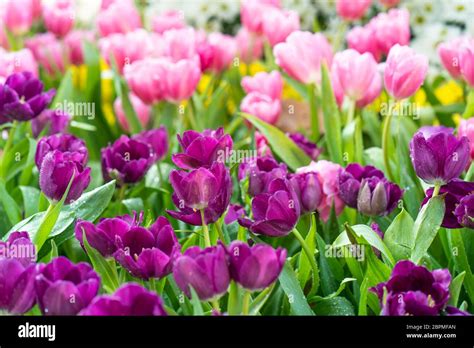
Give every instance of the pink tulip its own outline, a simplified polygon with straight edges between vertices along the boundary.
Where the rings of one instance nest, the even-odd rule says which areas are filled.
[[[460,51],[459,54],[460,71],[463,77],[468,84],[472,87],[474,87],[474,40],[471,40],[464,45]]]
[[[200,63],[196,56],[196,59],[185,59],[175,62],[168,60],[162,60],[163,69],[162,82],[162,86],[164,97],[167,101],[175,103],[179,103],[179,102],[190,98],[196,89],[201,76]]]
[[[124,70],[124,76],[132,92],[144,102],[144,103],[149,105],[157,102],[163,100],[163,76],[164,72],[162,59],[154,58],[147,58],[125,65]]]
[[[31,8],[32,18],[34,21],[39,19],[42,17],[43,9],[42,0],[30,0],[30,4]]]
[[[334,206],[336,215],[340,214],[344,208],[344,203],[339,195],[339,177],[342,167],[338,164],[324,160],[320,160],[316,162],[311,162],[309,166],[298,168],[296,173],[306,173],[314,172],[318,174],[318,178],[322,189],[323,196],[321,202],[317,208],[318,212],[325,223],[329,218],[332,207]]]
[[[263,43],[262,38],[249,31],[243,26],[239,31],[236,36],[236,40],[238,48],[239,57],[246,63],[250,63],[254,60],[258,59],[262,56],[263,50]]]
[[[198,35],[195,30],[195,29],[191,27],[180,29],[171,29],[165,32],[162,36],[163,55],[167,56],[174,61],[178,61],[182,59],[192,59],[198,55],[197,50],[197,45]]]
[[[143,103],[142,100],[132,93],[129,94],[129,99],[137,115],[138,119],[143,127],[146,127],[150,118],[151,112],[151,107]],[[122,104],[121,98],[117,98],[114,103],[114,110],[119,122],[121,126],[125,131],[129,132],[129,125],[123,109]]]
[[[49,74],[54,75],[58,73],[64,73],[66,68],[64,58],[65,54],[63,46],[53,34],[48,32],[49,33],[39,34],[25,41],[25,46],[30,49],[34,57],[37,61]]]
[[[361,18],[364,16],[371,4],[372,0],[337,0],[336,5],[336,10],[338,15],[344,19],[350,21],[356,20]]]
[[[379,0],[380,3],[386,7],[389,8],[397,6],[400,1],[401,0]]]
[[[153,17],[152,22],[152,28],[154,32],[161,34],[171,29],[181,29],[187,27],[185,22],[183,13],[179,11],[175,11],[171,10],[173,11],[168,11],[158,16]]]
[[[254,92],[258,92],[262,94],[266,95],[273,99],[281,100],[283,87],[283,81],[281,75],[278,71],[273,71],[270,73],[264,72],[260,72],[255,75],[251,77],[247,76],[243,78],[241,83],[243,88],[247,94]]]
[[[405,9],[392,9],[387,13],[381,13],[372,19],[368,25],[371,27],[374,32],[378,48],[383,54],[387,54],[395,44],[408,45],[410,41],[410,33],[409,12]]]
[[[250,0],[241,0],[241,20],[242,26],[251,32],[258,34],[263,34],[263,20],[267,11],[271,10],[271,8],[280,8],[280,1]]]
[[[426,76],[428,69],[428,61],[427,57],[421,54],[417,54],[414,50],[407,46],[401,46],[397,44],[390,50],[387,59],[384,74],[384,80],[385,86],[390,95],[398,100],[408,98],[416,92],[422,84]]]
[[[212,33],[208,36],[208,42],[212,51],[211,57],[212,56],[210,64],[209,69],[215,72],[221,72],[226,69],[230,67],[232,61],[237,55],[237,44],[235,39],[231,36],[216,32]]]
[[[74,25],[74,9],[73,4],[71,0],[56,0],[50,4],[43,7],[43,14],[45,25],[48,31],[54,34],[59,37],[63,37],[70,32]]]
[[[474,117],[469,118],[465,120],[465,119],[461,120],[458,130],[458,136],[460,137],[465,136],[469,139],[470,147],[470,155],[472,160],[474,160]]]
[[[215,50],[214,50],[212,45],[208,41],[206,33],[201,30],[196,32],[196,51],[199,56],[201,69],[202,72],[207,71],[210,67],[214,59]]]
[[[254,134],[255,138],[255,143],[258,157],[259,156],[272,155],[272,152],[269,144],[268,141],[265,136],[263,136],[260,132],[256,131],[255,132]]]
[[[277,122],[281,112],[281,104],[280,100],[274,99],[264,94],[257,92],[250,92],[242,101],[240,107],[243,112],[253,115],[270,124],[274,124]]]
[[[353,49],[349,49],[335,54],[333,61],[331,70],[332,80],[337,80],[345,96],[356,102],[363,100],[366,104],[372,102],[378,95],[381,91],[382,86],[381,81],[381,77],[378,72],[377,63],[371,54],[367,53],[361,54]],[[378,87],[378,93],[370,90],[371,85]],[[370,92],[370,98],[367,98]]]
[[[20,36],[26,33],[30,30],[33,20],[33,16],[31,4],[31,0],[6,0],[3,17],[4,22],[6,27],[12,34],[16,36]]]
[[[101,10],[97,17],[97,23],[101,37],[104,37],[116,33],[126,33],[142,27],[141,18],[139,13],[132,1],[115,1],[107,5],[107,7]]]
[[[277,64],[287,73],[293,78],[306,84],[313,83],[319,83],[321,78],[321,65],[324,61],[330,67],[333,55],[331,46],[323,35],[319,33],[315,33],[296,31],[289,35],[285,42],[277,44],[273,50]]]
[[[73,65],[80,65],[84,63],[84,59],[83,54],[84,44],[87,42],[92,43],[94,39],[94,35],[92,31],[76,30],[69,33],[64,39],[64,43],[66,47],[68,53],[69,59]]]
[[[465,37],[460,37],[454,39],[450,41],[441,43],[438,47],[438,54],[443,65],[445,69],[449,72],[452,77],[456,79],[461,76],[460,57],[461,49],[466,45],[468,45],[468,39]]]
[[[138,60],[140,60],[150,55],[155,50],[155,46],[159,44],[158,40],[154,40],[152,35],[143,29],[137,29],[137,30],[123,34],[112,34],[99,40],[99,46],[101,54],[107,61],[109,65],[112,65],[111,56],[114,59],[121,74],[125,65],[130,64]]]
[[[298,13],[294,11],[290,11],[282,10],[275,8],[270,8],[265,14],[263,18],[262,27],[264,37],[266,38],[272,47],[281,42],[284,42],[289,35],[293,32],[299,30],[300,26],[300,22]]]
[[[371,26],[359,26],[355,27],[348,32],[346,36],[348,47],[357,51],[360,53],[364,53],[368,52],[374,57],[377,62],[379,62],[381,58],[381,53],[378,47],[377,43],[374,39],[375,34]]]
[[[7,77],[14,73],[28,71],[33,73],[35,77],[38,77],[38,67],[37,63],[30,50],[26,48],[19,51],[9,52],[0,47],[0,83],[4,83]]]

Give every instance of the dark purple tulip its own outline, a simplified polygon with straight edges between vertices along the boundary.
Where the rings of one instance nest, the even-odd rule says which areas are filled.
[[[69,134],[55,134],[41,138],[38,142],[35,157],[35,162],[39,170],[46,154],[55,150],[68,154],[69,159],[78,162],[84,166],[86,165],[88,158],[88,151],[83,140]]]
[[[372,178],[362,179],[357,201],[357,209],[363,214],[370,216],[384,216],[389,214],[394,210],[402,196],[403,192],[397,185],[386,180],[375,177],[370,177]]]
[[[232,191],[232,180],[228,169],[221,162],[215,162],[209,169],[200,168],[187,173],[183,171],[175,171],[171,172],[170,179],[171,184],[175,192],[172,197],[174,204],[181,211],[173,211],[167,210],[167,213],[176,219],[192,225],[202,225],[201,213],[196,209],[204,209],[204,215],[206,224],[213,223],[219,219],[226,210],[230,202]]]
[[[203,250],[196,246],[191,247],[185,251],[185,253],[177,258],[173,268],[173,275],[176,282],[180,289],[189,297],[191,297],[190,285],[194,289],[201,300],[210,300],[218,298],[226,292],[229,285],[230,279],[225,248],[221,245],[216,246],[210,247]]]
[[[54,201],[60,201],[66,191],[72,178],[72,182],[68,194],[65,200],[64,204],[68,204],[78,199],[90,183],[90,174],[91,168],[88,167],[84,168],[82,164],[71,159],[69,154],[56,150],[46,154],[41,165],[39,177],[39,185],[43,193],[49,198]]]
[[[321,153],[321,149],[318,148],[316,144],[309,141],[303,134],[299,133],[287,133],[288,137],[299,147],[315,162]]]
[[[193,130],[185,131],[182,136],[178,135],[177,138],[184,152],[172,155],[172,160],[176,166],[187,170],[202,167],[210,167],[215,161],[224,162],[232,149],[233,143],[231,136],[224,133],[223,127],[216,130],[207,129],[200,133]]]
[[[386,283],[381,283],[370,289],[377,294],[381,302],[382,308],[382,315],[391,316],[402,316],[406,315],[423,316],[429,316],[438,315],[445,307],[449,298],[449,287],[451,280],[451,276],[448,269],[439,269],[431,272],[423,266],[418,266],[408,260],[398,261],[393,270],[390,278]]]
[[[457,217],[458,223],[464,227],[474,229],[474,192],[461,199],[459,203],[454,212],[454,215]]]
[[[248,191],[249,195],[253,197],[258,194],[267,192],[268,186],[273,179],[278,178],[282,179],[286,177],[288,173],[286,165],[282,163],[278,163],[272,156],[267,155],[262,157],[252,158],[243,163],[239,167],[239,171],[238,176],[239,180],[243,180],[245,177],[249,176]]]
[[[80,220],[75,224],[75,236],[83,247],[83,233],[85,233],[89,245],[99,251],[103,257],[107,257],[111,256],[117,251],[116,238],[117,236],[123,238],[124,234],[134,226],[140,226],[142,215],[141,213],[138,219],[136,213],[133,217],[129,215],[119,216],[112,218],[102,218],[99,223],[95,225],[88,221]]]
[[[297,173],[291,176],[290,182],[297,196],[299,201],[302,214],[316,211],[316,210],[320,203],[322,198],[322,191],[320,183],[319,184],[318,174],[314,172],[309,172],[305,173]]]
[[[229,268],[232,279],[248,290],[262,290],[272,284],[279,276],[286,260],[287,250],[280,248],[275,249],[269,245],[257,244],[252,247],[245,243],[239,241],[235,241],[230,244],[227,250],[229,256],[230,264]]]
[[[18,121],[28,121],[38,116],[47,106],[51,101],[55,94],[55,90],[50,90],[47,92],[43,92],[43,83],[30,72],[19,72],[9,76],[3,85],[0,85],[0,115],[5,118]]]
[[[468,137],[462,137],[458,138],[443,127],[437,131],[431,129],[419,131],[415,134],[410,143],[410,151],[412,162],[416,172],[417,176],[424,180],[426,183],[436,185],[443,185],[456,178],[465,170],[470,158],[470,149]]]
[[[149,144],[152,148],[154,153],[154,157],[155,161],[161,160],[166,157],[169,148],[168,139],[168,134],[165,126],[161,126],[160,128],[154,129],[147,131],[142,132],[132,137],[133,139]]]
[[[39,307],[44,315],[77,315],[83,308],[87,307],[92,300],[98,293],[100,285],[100,281],[99,277],[89,264],[82,262],[75,264],[65,257],[61,256],[53,259],[50,263],[38,265],[38,273],[36,277],[35,285]]]
[[[31,124],[33,136],[38,137],[43,130],[48,126],[48,134],[51,135],[63,132],[68,126],[71,119],[71,116],[67,113],[60,110],[45,110],[36,118],[32,120]]]
[[[247,218],[239,218],[240,225],[247,228],[254,233],[274,237],[284,236],[290,233],[296,225],[299,219],[300,209],[298,199],[290,183],[285,179],[274,179],[269,186],[268,192],[259,194],[254,197],[252,201],[252,210],[254,221]]]
[[[230,204],[228,210],[224,219],[224,223],[226,224],[230,224],[237,220],[240,216],[241,217],[245,215],[245,209],[241,206],[237,204]]]
[[[441,186],[440,190],[440,194],[444,194],[445,210],[445,215],[441,226],[450,229],[462,228],[462,225],[459,223],[458,218],[455,214],[456,207],[459,205],[461,200],[465,197],[473,193],[474,193],[474,182],[466,182],[458,179],[454,179],[445,185]],[[422,203],[422,206],[426,204],[432,196],[433,192],[433,188],[431,188],[426,191],[426,196]]]
[[[131,183],[136,183],[142,179],[154,161],[154,153],[152,147],[148,144],[122,135],[117,141],[102,150],[102,169],[104,180],[109,181],[116,178],[118,184]]]
[[[0,260],[7,259],[15,259],[19,261],[25,267],[31,264],[36,262],[36,250],[34,245],[31,241],[27,232],[22,232],[17,231],[10,234],[6,242],[0,241]]]
[[[362,180],[368,178],[375,177],[381,179],[385,178],[383,172],[372,166],[362,166],[357,163],[351,163],[340,173],[339,180],[339,195],[346,205],[353,208],[357,208],[357,199],[359,192]]]
[[[379,237],[383,240],[384,236],[384,232],[382,231],[377,223],[372,223],[370,226],[372,230],[376,232]],[[379,257],[381,256],[381,251],[377,249],[374,247],[372,247],[373,250],[376,256]]]
[[[180,251],[180,246],[173,229],[167,218],[159,217],[153,225],[149,229],[138,226],[133,226],[121,236],[116,235],[116,240],[117,250],[113,255],[116,260],[134,276],[142,279],[157,278],[161,278],[171,273],[173,262],[176,256]]]
[[[164,308],[162,299],[154,292],[149,291],[140,285],[132,282],[122,285],[113,295],[100,295],[93,300],[88,307],[82,310],[79,314],[86,316],[166,316],[167,314]]]

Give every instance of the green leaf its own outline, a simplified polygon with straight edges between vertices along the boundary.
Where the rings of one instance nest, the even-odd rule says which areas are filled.
[[[19,186],[19,189],[22,195],[25,214],[26,218],[38,212],[39,199],[40,195],[40,190],[34,187],[26,186]]]
[[[144,211],[145,210],[144,205],[142,198],[130,198],[122,201],[122,203],[127,209],[130,214],[131,214],[135,211],[136,212]]]
[[[24,168],[29,164],[34,163],[34,158],[36,150],[36,141],[31,138],[24,138],[7,151],[4,156],[2,160],[2,165],[3,177],[6,178],[6,182],[7,182],[17,175]]]
[[[445,211],[444,196],[435,196],[428,201],[428,203],[423,206],[418,215],[413,228],[415,240],[410,259],[415,263],[419,263],[428,250],[437,234],[443,220]]]
[[[325,138],[327,145],[330,159],[334,162],[343,165],[341,130],[341,120],[339,110],[335,98],[331,84],[328,69],[326,64],[321,64],[321,71],[322,80],[321,85],[321,94],[325,134]]]
[[[323,300],[324,300],[336,297],[346,288],[347,283],[348,283],[358,280],[355,278],[345,278],[340,284],[338,289],[334,292],[324,297],[320,296],[314,296],[309,299],[309,302],[315,302],[317,303]]]
[[[308,165],[311,161],[307,154],[302,150],[289,138],[282,131],[252,115],[244,113],[240,113],[243,117],[251,123],[265,136],[273,150],[293,171],[300,167]]]
[[[302,250],[299,256],[299,261],[298,278],[302,289],[304,289],[306,284],[309,279],[310,274],[312,270],[310,263],[307,257],[305,252]],[[308,246],[310,250],[312,255],[314,255],[316,248],[316,223],[314,213],[311,217],[311,225],[308,233],[305,239],[305,241]],[[312,288],[310,294],[314,294],[317,290],[317,286],[320,280],[314,277],[319,277],[319,273],[318,275],[313,275]]]
[[[471,270],[463,239],[460,230],[449,230],[448,238],[451,242],[452,247],[453,251],[453,258],[455,265],[456,269],[460,272],[465,272],[464,286],[467,293],[472,304],[474,301],[474,277]]]
[[[361,316],[366,316],[367,314],[367,306],[368,286],[368,279],[369,278],[365,277],[360,287],[360,295],[359,302],[358,315]]]
[[[457,307],[457,305],[461,289],[466,273],[466,271],[463,271],[463,272],[459,274],[451,281],[450,288],[450,298],[448,302],[451,305]]]
[[[279,277],[279,281],[281,286],[288,298],[292,310],[295,315],[314,315],[299,284],[295,273],[290,264],[286,262],[281,273]]]
[[[190,287],[191,295],[191,302],[193,309],[193,315],[198,316],[203,316],[204,314],[203,308],[199,298],[196,292],[193,287]]]
[[[352,305],[349,300],[343,297],[335,297],[323,300],[317,303],[314,310],[317,315],[326,316],[354,316],[355,314],[354,309]]]
[[[10,195],[6,189],[4,180],[0,178],[0,200],[11,224],[11,225],[15,225],[19,221],[21,220],[21,212],[16,202]]]
[[[409,258],[414,244],[415,239],[413,225],[414,227],[414,222],[412,218],[405,209],[402,209],[389,226],[384,235],[384,241],[394,257],[396,261]]]
[[[100,275],[102,284],[104,289],[109,293],[113,292],[119,287],[119,283],[117,271],[114,259],[106,260],[95,248],[91,247],[87,240],[86,234],[83,229],[83,244],[87,254],[92,264],[95,271]]]

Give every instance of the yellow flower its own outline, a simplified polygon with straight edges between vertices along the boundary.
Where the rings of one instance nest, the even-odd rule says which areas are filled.
[[[104,116],[107,122],[110,126],[114,126],[116,122],[116,119],[113,108],[114,96],[115,95],[113,82],[112,73],[110,68],[105,60],[101,58],[100,62],[101,80],[101,105]]]
[[[77,89],[81,91],[84,91],[86,87],[87,81],[87,74],[88,72],[87,65],[83,64],[79,66],[71,65],[70,67],[72,75],[73,86]]]
[[[464,101],[463,100],[463,90],[460,85],[453,80],[444,83],[434,90],[435,95],[441,103],[441,104],[446,105]]]

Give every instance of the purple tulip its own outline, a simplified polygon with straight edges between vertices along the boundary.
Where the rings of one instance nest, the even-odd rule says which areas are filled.
[[[56,150],[68,154],[68,157],[72,160],[78,162],[84,166],[86,165],[88,158],[88,151],[83,140],[69,134],[55,134],[41,138],[38,142],[35,157],[35,162],[39,170],[46,154]]]
[[[423,316],[429,316],[438,315],[445,307],[449,298],[449,287],[451,280],[451,276],[448,269],[443,269],[435,270],[431,272],[423,266],[418,266],[408,260],[402,260],[395,265],[390,278],[387,282],[378,284],[376,287],[371,288],[371,291],[375,292],[381,301],[382,309],[382,315],[393,316],[402,316],[406,315]]]
[[[260,234],[272,237],[277,237],[284,236],[290,233],[296,225],[299,219],[300,209],[298,199],[290,183],[285,179],[274,179],[269,185],[268,192],[259,194],[254,197],[252,201],[252,210],[254,221],[247,218],[239,218],[240,225],[247,228],[252,232],[256,234]]]
[[[88,305],[97,294],[100,286],[100,281],[99,277],[89,264],[82,262],[75,264],[65,257],[60,256],[53,259],[50,263],[38,265],[38,273],[36,277],[35,284],[38,302],[40,309],[44,315],[75,315]]]
[[[86,316],[167,316],[162,299],[154,292],[149,291],[140,285],[132,282],[122,285],[113,295],[105,295],[97,296],[89,305],[78,314]]]
[[[377,234],[380,238],[382,241],[384,238],[384,233],[380,228],[380,226],[376,223],[372,223],[370,226],[373,231],[377,233]],[[380,258],[381,254],[381,251],[374,247],[372,247],[372,249],[374,252],[376,256]]]
[[[211,300],[216,299],[223,295],[227,290],[229,285],[230,279],[225,248],[221,245],[210,247],[203,250],[196,246],[191,247],[185,251],[185,253],[177,258],[174,265],[173,272],[174,279],[181,290],[189,297],[191,297],[190,286],[194,289],[201,300]]]
[[[109,181],[115,178],[120,186],[125,183],[136,183],[142,179],[154,161],[154,152],[152,148],[149,144],[122,135],[116,142],[102,150],[102,169],[104,180]]]
[[[363,214],[370,216],[384,216],[389,214],[394,210],[402,196],[404,192],[395,184],[387,181],[387,180],[376,177],[369,177],[371,178],[362,179],[357,201],[357,209]]]
[[[55,90],[51,90],[43,93],[43,83],[39,80],[30,72],[19,72],[9,76],[3,85],[0,85],[0,115],[5,118],[18,121],[28,121],[38,116],[47,106],[51,101],[55,94]]]
[[[72,181],[68,194],[65,200],[64,204],[68,204],[78,199],[90,183],[90,175],[91,167],[84,168],[82,164],[73,160],[70,154],[56,150],[47,153],[42,162],[39,178],[39,185],[43,193],[49,198],[54,201],[60,201],[63,196],[66,192],[68,185]]]
[[[302,214],[316,211],[317,208],[321,202],[322,196],[322,191],[320,183],[319,184],[318,174],[314,172],[308,172],[306,173],[297,173],[291,176],[290,182],[298,198]]]
[[[33,136],[37,138],[44,129],[48,126],[48,134],[51,135],[64,132],[63,131],[67,128],[72,117],[67,113],[60,110],[44,110],[39,116],[32,120],[31,124]]]
[[[357,163],[351,163],[340,173],[339,180],[339,195],[346,205],[353,208],[357,208],[357,199],[361,185],[362,180],[365,179],[375,177],[381,179],[385,178],[383,172],[372,166],[362,166]]]
[[[273,179],[278,178],[282,179],[286,177],[288,172],[285,164],[279,163],[271,156],[267,155],[262,157],[252,158],[241,164],[239,167],[238,179],[241,180],[248,176],[249,183],[248,194],[253,197],[258,194],[267,192],[268,186]]]
[[[176,166],[187,170],[202,167],[210,167],[215,161],[224,162],[232,149],[233,142],[231,136],[224,133],[223,127],[216,130],[205,129],[202,133],[193,130],[185,131],[182,136],[178,135],[177,138],[184,152],[183,153],[173,154],[172,159]]]
[[[289,138],[299,147],[310,157],[312,161],[316,161],[317,159],[321,153],[321,149],[318,148],[316,144],[309,141],[303,134],[299,133],[288,133]]]
[[[214,162],[214,164],[208,169],[202,167],[188,172],[174,170],[170,173],[170,181],[175,192],[172,197],[174,204],[181,211],[173,211],[167,210],[167,213],[174,218],[192,225],[202,225],[201,213],[197,209],[204,209],[204,215],[206,224],[213,223],[219,219],[226,210],[230,202],[232,191],[232,180],[228,169],[220,162]]]
[[[116,240],[117,250],[113,255],[116,260],[135,277],[143,279],[156,278],[162,278],[172,272],[173,261],[181,248],[174,231],[171,225],[167,219],[163,217],[159,217],[153,225],[149,229],[138,226],[133,226],[121,236],[116,235]]]
[[[415,134],[410,143],[410,151],[412,162],[416,172],[417,176],[429,184],[438,185],[443,185],[454,179],[459,177],[466,167],[470,158],[470,150],[468,137],[462,137],[458,138],[449,132],[444,128],[438,129],[437,133],[433,128],[425,130],[419,131]]]
[[[460,201],[465,197],[471,195],[474,191],[474,182],[466,182],[458,179],[454,179],[445,185],[441,186],[440,190],[440,194],[444,195],[445,209],[445,215],[441,226],[450,229],[462,228],[463,227],[458,219],[458,215],[455,213],[456,209],[460,204]],[[426,191],[426,196],[422,203],[422,206],[426,204],[432,196],[433,192],[433,188],[431,188]],[[461,207],[458,213],[461,214]]]
[[[464,311],[452,306],[447,306],[445,310],[446,315],[449,316],[471,316],[471,314],[465,311]]]
[[[251,247],[247,244],[239,241],[235,241],[230,244],[227,250],[229,256],[230,264],[229,268],[232,279],[248,290],[262,290],[272,284],[279,276],[286,260],[287,250],[280,248],[275,249],[268,245],[258,244]]]
[[[474,229],[474,192],[461,199],[459,203],[454,212],[455,217],[456,216],[459,223],[461,226],[469,228]]]
[[[117,236],[123,238],[124,234],[129,231],[132,227],[140,225],[142,219],[143,213],[137,218],[136,212],[133,217],[129,215],[119,216],[112,218],[107,218],[101,219],[99,223],[95,225],[88,221],[80,220],[75,224],[75,236],[83,247],[83,233],[85,233],[87,240],[91,247],[96,248],[102,256],[107,257],[112,256],[117,251],[116,238]]]
[[[154,129],[147,131],[142,132],[132,137],[134,139],[148,144],[152,147],[154,155],[154,160],[156,161],[161,160],[166,157],[169,148],[168,137],[168,133],[166,127],[162,126],[160,128]]]
[[[230,204],[225,217],[224,219],[224,223],[228,225],[229,224],[233,223],[235,220],[236,222],[239,217],[241,217],[245,215],[245,208],[237,204]]]
[[[0,242],[0,310],[4,310],[11,314],[22,314],[30,310],[33,306],[35,302],[36,296],[34,284],[35,284],[36,268],[35,262],[36,258],[35,248],[26,232],[13,232],[6,242]]]

